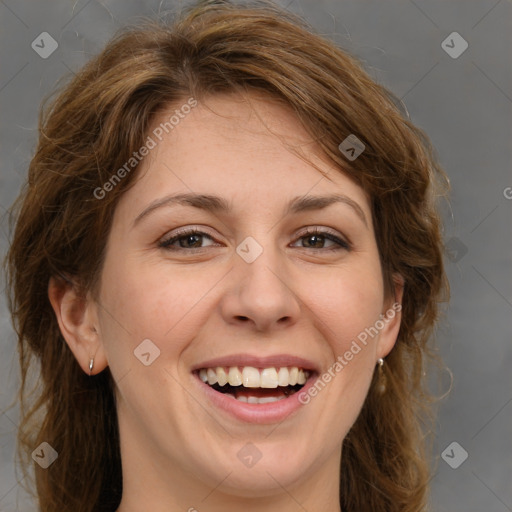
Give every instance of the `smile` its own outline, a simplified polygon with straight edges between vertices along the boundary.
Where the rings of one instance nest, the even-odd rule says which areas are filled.
[[[235,366],[227,367],[218,366],[214,368],[201,368],[198,372],[199,378],[217,392],[221,393],[225,396],[249,404],[265,404],[279,401],[287,398],[301,389],[311,374],[311,372],[295,366],[291,367],[272,367],[260,369],[249,366],[239,367]]]

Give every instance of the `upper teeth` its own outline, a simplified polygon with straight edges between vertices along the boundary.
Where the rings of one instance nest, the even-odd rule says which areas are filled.
[[[241,369],[237,367],[231,367],[227,368],[219,367],[199,370],[199,376],[202,381],[211,385],[218,383],[221,386],[228,384],[232,386],[242,386],[250,388],[277,388],[278,386],[301,385],[305,383],[310,374],[308,371],[295,367],[267,368],[260,370],[254,367],[246,366]]]

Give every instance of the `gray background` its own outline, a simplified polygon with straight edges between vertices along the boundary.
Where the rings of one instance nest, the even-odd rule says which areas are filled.
[[[436,437],[437,470],[432,482],[433,509],[437,511],[512,512],[512,361],[510,317],[512,313],[511,232],[512,188],[511,163],[512,60],[512,2],[505,0],[456,1],[452,0],[408,1],[288,0],[280,3],[305,17],[320,31],[363,60],[371,75],[403,99],[413,121],[428,133],[452,182],[451,204],[444,207],[445,235],[451,250],[446,261],[453,297],[437,333],[437,344],[454,377],[452,392],[442,402]],[[50,1],[0,0],[0,46],[1,164],[0,177],[1,255],[5,254],[9,235],[5,212],[18,192],[34,149],[39,105],[61,76],[74,72],[91,56],[99,51],[114,31],[139,16],[148,16],[180,6],[180,1],[106,0]],[[0,511],[35,511],[19,485],[13,463],[17,408],[4,410],[13,399],[19,381],[14,338],[3,295],[0,301],[0,413],[0,455]],[[53,54],[44,60],[30,46],[42,32],[48,32],[60,45]],[[455,30],[470,44],[467,50],[454,60],[440,45]],[[467,461],[454,470],[440,455],[454,440],[469,454]],[[457,445],[447,460],[458,461],[463,451]]]

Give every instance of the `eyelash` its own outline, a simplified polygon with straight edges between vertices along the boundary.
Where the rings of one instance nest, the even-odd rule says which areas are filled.
[[[345,250],[350,251],[351,249],[351,243],[341,239],[328,231],[317,228],[307,228],[306,232],[302,233],[296,240],[313,236],[320,236],[331,241],[336,243],[339,247],[323,248],[317,249],[315,250],[331,251]],[[173,251],[197,251],[205,248],[206,247],[194,248],[180,248],[172,247],[172,244],[183,238],[196,235],[205,236],[213,240],[213,237],[206,233],[196,228],[191,228],[177,233],[171,237],[160,241],[158,245],[162,248]],[[313,249],[315,248],[301,247],[304,249]]]

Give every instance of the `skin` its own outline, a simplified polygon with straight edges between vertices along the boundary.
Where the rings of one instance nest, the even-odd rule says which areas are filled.
[[[385,296],[381,270],[368,197],[360,187],[321,158],[313,143],[290,110],[265,97],[253,93],[245,97],[229,94],[212,97],[197,106],[143,159],[136,184],[122,196],[115,212],[97,297],[80,301],[73,290],[50,280],[49,295],[64,337],[86,374],[90,358],[94,356],[94,375],[109,367],[116,383],[124,488],[119,512],[156,511],[219,511],[281,512],[325,510],[339,511],[339,466],[343,439],[359,414],[379,358],[387,355],[396,341],[400,323],[399,312],[308,405],[280,423],[259,425],[242,422],[217,409],[193,383],[192,366],[214,357],[243,353],[259,355],[292,354],[314,361],[324,373],[366,327],[372,326],[402,295],[398,278],[394,296]],[[210,212],[182,204],[157,208],[134,225],[135,218],[154,201],[170,194],[194,192],[221,196],[232,204],[232,213]],[[294,196],[335,194],[343,194],[359,205],[367,224],[350,205],[338,202],[323,209],[284,215],[285,206]],[[185,227],[196,227],[211,237],[198,237],[180,251],[159,247],[159,242]],[[263,248],[263,253],[250,265],[237,254],[236,247],[249,235]],[[160,356],[146,367],[134,355],[134,349],[146,338],[160,349]],[[248,469],[236,455],[250,441],[263,455],[256,465]],[[350,243],[349,250],[326,238],[312,239],[304,234],[305,227],[319,227]],[[291,151],[288,144],[300,147],[306,156],[326,173],[327,177]],[[174,112],[175,104],[155,120],[155,126]]]

